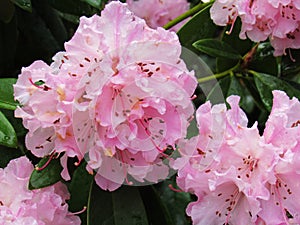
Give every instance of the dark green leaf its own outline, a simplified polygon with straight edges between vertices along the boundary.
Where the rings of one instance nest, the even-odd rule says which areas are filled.
[[[253,42],[248,39],[244,40],[240,39],[239,35],[241,27],[241,22],[239,18],[237,18],[236,22],[235,20],[234,26],[230,34],[228,34],[227,30],[232,28],[230,27],[229,27],[223,31],[221,40],[229,45],[236,50],[239,54],[243,56],[244,55],[252,48]],[[217,72],[222,72],[233,67],[234,66],[239,62],[236,58],[235,60],[231,59],[221,58],[217,58],[216,64],[217,66]]]
[[[146,225],[148,224],[146,212],[140,195],[137,187],[123,186],[117,190],[113,192],[109,192],[101,190],[98,186],[94,183],[91,189],[89,200],[88,209],[88,225]]]
[[[87,3],[92,6],[98,9],[100,8],[102,1],[103,0],[82,0],[82,1]]]
[[[188,219],[187,220],[186,209],[187,205],[191,202],[191,196],[189,193],[181,192],[176,192],[170,189],[169,184],[176,188],[176,181],[175,177],[171,177],[174,179],[167,180],[163,182],[158,185],[156,185],[157,193],[160,197],[161,201],[166,205],[166,207],[172,216],[173,221],[172,225],[189,225],[190,223]]]
[[[193,46],[200,51],[205,53],[209,55],[214,57],[218,57],[230,59],[241,59],[241,55],[231,47],[231,46],[224,42],[214,39],[201,39],[192,44],[194,45]]]
[[[1,79],[0,80],[0,108],[12,110],[15,110],[18,104],[14,100],[14,99],[13,92],[14,94],[13,88],[13,84],[17,83],[15,78],[3,78]]]
[[[61,176],[60,174],[62,170],[62,167],[59,159],[52,159],[48,165],[44,168],[42,170],[38,170],[36,169],[32,172],[29,183],[29,188],[30,190],[35,189],[46,187],[51,185],[61,180]],[[41,159],[39,163],[38,162],[38,167],[41,168],[48,162],[49,158],[50,157],[46,157],[42,159]]]
[[[71,14],[79,16],[86,15],[90,15],[94,13],[93,8],[89,5],[82,1],[76,0],[77,1],[71,0],[63,0],[65,1],[57,0],[48,0],[51,5],[56,9],[61,12],[69,14]]]
[[[26,135],[26,133],[28,132],[27,128],[26,130],[22,124],[22,119],[20,118],[16,118],[14,115],[14,111],[10,110],[7,110],[3,109],[2,112],[10,122],[14,129],[18,138],[19,137]]]
[[[10,160],[17,158],[23,155],[23,153],[19,150],[21,149],[9,148],[4,146],[0,146],[0,168],[2,168],[6,167]]]
[[[15,11],[15,7],[14,6],[10,0],[1,0],[0,3],[0,20],[4,22],[5,23],[9,23],[14,15]]]
[[[17,138],[16,133],[13,127],[4,114],[0,111],[0,145],[4,145],[4,146],[16,148],[17,146]]]
[[[259,44],[253,57],[249,65],[249,69],[273,75],[277,75],[278,73],[278,69],[276,59],[273,55],[274,50],[273,49],[269,42],[265,42]]]
[[[147,217],[143,202],[140,195],[139,191],[137,187],[126,186],[122,186],[121,188],[116,191],[112,192],[112,199],[113,203],[114,217],[115,225],[147,225],[148,223]]]
[[[94,181],[91,186],[89,197],[87,212],[87,225],[115,225],[114,222],[113,212],[112,193],[107,191],[104,191],[98,187],[98,186]]]
[[[210,17],[210,6],[208,6],[193,16],[177,33],[179,37],[181,44],[185,47],[191,50],[195,50],[192,45],[195,41],[206,38],[210,38],[215,37],[216,34],[218,30],[218,28],[213,22]]]
[[[29,12],[32,12],[32,9],[31,0],[11,0],[11,2],[12,2],[21,8]]]
[[[71,182],[68,187],[69,187],[70,195],[70,200],[68,201],[69,209],[72,212],[80,211],[81,210],[88,205],[88,199],[91,186],[93,182],[93,176],[88,173],[86,169],[86,162],[83,162],[75,171],[72,177]],[[79,215],[81,219],[82,225],[83,225],[87,223],[86,219],[87,213],[85,212]]]
[[[274,76],[263,73],[260,73],[252,71],[253,76],[254,74],[254,79],[255,83],[260,95],[261,99],[264,104],[266,108],[266,109],[270,111],[272,107],[273,98],[272,91],[275,90],[282,90],[286,92],[290,97],[296,97],[300,100],[300,90],[295,88],[291,85],[285,81],[278,78]]]
[[[172,225],[175,223],[174,222],[167,207],[161,199],[159,194],[156,189],[152,186],[142,186],[144,187],[140,187],[140,191],[142,198],[144,202],[150,224],[153,225],[162,225],[160,224],[168,225]]]

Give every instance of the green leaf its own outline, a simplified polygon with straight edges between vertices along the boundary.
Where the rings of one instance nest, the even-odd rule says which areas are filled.
[[[278,73],[276,58],[273,55],[274,50],[270,43],[269,42],[265,42],[259,44],[255,53],[252,59],[248,68],[252,70],[258,71],[262,73],[266,73],[272,75],[277,75]]]
[[[152,186],[146,186],[140,187],[140,191],[142,198],[144,202],[150,224],[153,225],[158,225],[162,224],[167,225],[172,225],[174,224],[171,215],[170,217],[170,213],[167,208],[163,201],[161,199],[156,189],[151,185]]]
[[[101,190],[98,186],[94,183],[91,190],[88,207],[88,225],[99,225],[99,221],[101,221],[101,225],[148,225],[147,217],[143,202],[137,187],[127,186],[123,186],[117,190],[113,192],[109,192]]]
[[[289,97],[295,97],[299,99],[300,99],[300,90],[295,88],[287,82],[276,77],[268,74],[255,72],[256,71],[251,71],[254,76],[254,80],[259,93],[262,101],[264,104],[267,110],[271,111],[272,107],[273,98],[272,91],[275,90],[282,90],[286,92]]]
[[[103,0],[82,0],[82,1],[87,3],[93,7],[99,9],[101,5],[102,1]]]
[[[244,55],[252,48],[253,42],[248,39],[244,40],[240,39],[239,35],[241,28],[242,23],[241,22],[240,18],[237,18],[237,19],[234,24],[234,26],[230,34],[228,34],[227,30],[231,29],[231,25],[227,27],[227,29],[224,29],[221,40],[229,45],[236,50],[239,54],[243,56]],[[217,58],[216,62],[217,70],[218,73],[222,72],[231,68],[237,64],[239,60],[235,59]]]
[[[11,2],[12,2],[21,8],[29,12],[32,12],[32,7],[31,0],[11,0]]]
[[[154,186],[155,188],[155,194],[156,194],[166,210],[167,210],[167,213],[164,212],[163,210],[156,206],[153,206],[159,209],[160,210],[165,214],[172,215],[171,220],[172,218],[172,225],[189,225],[190,223],[187,218],[186,213],[185,213],[187,205],[191,202],[191,197],[189,193],[181,192],[176,192],[170,189],[169,184],[176,188],[176,180],[174,175],[171,179],[165,181]]]
[[[17,138],[16,133],[13,127],[4,114],[0,111],[0,145],[4,145],[4,146],[16,148],[17,146]]]
[[[70,200],[68,201],[69,209],[72,212],[76,212],[81,210],[88,205],[88,199],[91,186],[93,182],[93,176],[88,173],[86,169],[86,162],[84,162],[80,164],[80,165],[75,171],[72,177],[71,182],[68,187],[69,188],[70,196]],[[86,219],[87,213],[85,212],[79,215],[81,219],[82,225],[86,224],[87,223]]]
[[[224,42],[214,39],[201,39],[192,44],[196,49],[209,55],[214,57],[218,57],[230,59],[241,59],[241,55],[236,51],[228,44]]]
[[[62,170],[62,167],[59,159],[52,159],[48,165],[44,168],[41,170],[34,169],[31,175],[29,182],[29,188],[30,190],[37,189],[49,186],[61,180],[61,176],[60,174]],[[46,158],[41,159],[39,163],[38,164],[38,168],[41,168],[47,164],[49,160],[49,157],[44,157]]]
[[[9,162],[11,160],[15,158],[21,157],[24,154],[19,150],[21,149],[9,148],[4,146],[0,146],[0,168],[5,168]]]
[[[18,104],[18,103],[14,101],[14,99],[13,92],[14,94],[13,88],[13,84],[17,83],[15,78],[1,78],[0,81],[0,108],[12,110],[15,110]]]
[[[9,23],[13,17],[15,12],[15,7],[10,0],[1,0],[0,3],[0,20],[4,22],[5,23]]]
[[[179,37],[181,44],[185,47],[191,50],[195,50],[195,49],[192,45],[195,41],[206,38],[211,38],[215,36],[218,30],[218,28],[213,22],[210,17],[210,6],[208,6],[193,16],[177,33]]]

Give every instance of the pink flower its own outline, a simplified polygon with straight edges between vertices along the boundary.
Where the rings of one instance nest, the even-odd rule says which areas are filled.
[[[113,2],[107,5],[100,18],[95,16],[90,19],[83,18],[79,28],[79,32],[68,44],[68,49],[78,46],[79,37],[84,34],[95,33],[104,40],[100,43],[103,56],[91,71],[89,76],[83,77],[81,81],[83,84],[76,95],[73,113],[73,125],[78,145],[84,155],[88,152],[88,166],[97,171],[96,181],[99,186],[104,189],[114,190],[125,181],[129,184],[135,180],[141,182],[156,182],[167,177],[169,172],[168,167],[161,161],[165,156],[164,151],[171,145],[174,149],[176,141],[185,136],[189,118],[193,115],[193,106],[190,100],[196,85],[196,80],[192,73],[188,71],[180,57],[181,48],[177,37],[174,33],[166,31],[161,28],[155,30],[148,28],[143,20],[133,15],[122,3]],[[97,20],[98,28],[94,28],[88,25],[93,24],[90,20]],[[133,181],[127,181],[128,174],[132,177]],[[81,35],[81,29],[85,30]]]
[[[65,203],[69,196],[66,186],[61,183],[57,183],[54,185],[46,188],[29,191],[27,188],[29,180],[33,167],[29,160],[25,157],[21,157],[10,161],[6,168],[0,170],[0,178],[1,176],[0,186],[1,190],[0,195],[0,224],[12,224],[25,225],[29,224],[40,225],[73,225],[81,223],[79,217],[75,216],[68,212],[68,205]]]
[[[284,92],[274,91],[273,107],[263,135],[260,136],[255,123],[251,128],[247,127],[247,117],[238,106],[239,98],[235,96],[228,97],[227,102],[231,105],[228,111],[224,104],[212,106],[208,102],[200,106],[196,114],[198,123],[199,135],[189,140],[180,140],[179,145],[179,150],[182,156],[174,161],[173,167],[178,170],[177,184],[183,190],[195,194],[198,198],[197,202],[190,203],[187,209],[187,214],[192,217],[194,224],[245,224],[287,224],[300,222],[300,205],[297,200],[299,193],[299,163],[300,143],[299,116],[300,102],[295,97],[291,100]]]
[[[242,26],[240,34],[240,38],[244,39],[247,37],[253,41],[256,42],[264,41],[269,38],[271,43],[274,48],[274,55],[276,56],[284,54],[287,48],[291,48],[296,49],[300,48],[299,21],[300,23],[300,5],[298,1],[285,0],[283,1],[277,1],[263,0],[259,1],[255,0],[254,1],[246,0],[240,1],[230,0],[232,1],[224,0],[217,0],[213,5],[211,9],[211,17],[216,24],[222,26],[233,24],[236,18],[240,17],[242,22]]]
[[[189,9],[189,3],[185,0],[145,0],[127,0],[128,8],[137,16],[141,18],[146,19],[145,20],[149,27],[153,28],[162,27],[170,21],[181,15]],[[182,26],[184,22],[175,26],[170,30],[176,31]]]
[[[23,118],[24,125],[29,131],[26,138],[26,147],[36,155],[41,157],[54,152],[65,153],[60,160],[64,168],[62,175],[66,180],[70,178],[67,169],[67,157],[77,157],[80,162],[85,157],[88,163],[88,169],[90,173],[97,172],[95,178],[98,185],[104,189],[114,190],[124,182],[130,184],[134,181],[141,182],[156,182],[169,176],[169,167],[162,161],[170,156],[165,154],[165,150],[174,148],[177,141],[185,136],[188,125],[194,111],[193,105],[190,99],[197,84],[194,74],[187,69],[185,63],[180,59],[181,47],[178,38],[174,32],[167,31],[159,27],[155,30],[148,27],[144,21],[133,14],[126,5],[119,2],[112,2],[107,4],[100,18],[97,14],[90,18],[82,17],[79,26],[72,39],[65,44],[66,51],[57,53],[54,57],[54,62],[49,66],[39,61],[23,69],[15,86],[15,98],[21,102],[23,106],[16,110],[16,116]],[[128,180],[129,175],[133,180]]]

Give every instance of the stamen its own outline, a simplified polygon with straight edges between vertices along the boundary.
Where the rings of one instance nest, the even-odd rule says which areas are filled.
[[[80,214],[86,211],[87,209],[86,205],[85,207],[84,205],[83,209],[77,212],[71,212],[66,215],[68,216],[72,216]]]
[[[41,167],[38,167],[38,164],[35,168],[36,171],[41,171],[47,167],[49,165],[53,158],[56,158],[54,156],[56,152],[54,151],[50,156],[46,163]]]
[[[173,191],[179,193],[184,192],[180,189],[178,189],[174,188],[172,184],[169,184],[168,187]]]

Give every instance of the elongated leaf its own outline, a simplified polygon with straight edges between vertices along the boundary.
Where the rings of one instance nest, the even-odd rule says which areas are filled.
[[[253,44],[253,42],[248,39],[244,40],[240,39],[239,35],[241,28],[242,23],[241,22],[240,18],[237,18],[237,19],[234,24],[234,26],[229,35],[227,32],[230,28],[231,30],[231,25],[226,28],[228,29],[224,29],[221,40],[229,45],[236,50],[239,54],[243,56],[244,55],[252,48]],[[236,59],[221,58],[217,58],[216,64],[217,68],[217,72],[221,72],[233,67],[234,66],[238,63],[238,60]]]
[[[43,169],[39,171],[35,169],[32,173],[29,182],[29,188],[30,190],[35,189],[46,187],[51,185],[61,180],[61,176],[60,174],[62,170],[62,167],[59,159],[52,159],[48,165]],[[38,167],[41,168],[48,162],[49,158],[50,157],[46,157],[42,159],[41,159],[39,163],[38,162]]]
[[[14,99],[13,92],[14,94],[13,88],[13,84],[17,83],[15,78],[3,78],[1,79],[0,80],[0,108],[12,110],[15,110],[18,104],[18,103],[14,101]]]
[[[112,193],[107,191],[103,191],[103,190],[99,188],[95,182],[94,181],[92,185],[91,186],[89,197],[87,212],[87,225],[99,225],[99,221],[101,225],[115,225],[114,220],[113,213],[112,197]]]
[[[210,38],[215,37],[216,34],[218,30],[218,28],[213,22],[210,17],[210,6],[208,6],[193,16],[177,33],[179,37],[181,44],[185,47],[191,50],[195,50],[195,49],[192,45],[195,41],[206,38]]]
[[[31,0],[11,0],[11,2],[12,2],[21,8],[29,12],[32,12],[32,9]]]
[[[9,148],[4,146],[0,146],[0,168],[2,168],[6,167],[10,160],[17,158],[23,155],[23,153],[19,150],[21,149]]]
[[[89,191],[90,193],[91,186],[93,183],[93,176],[88,173],[86,169],[86,162],[83,162],[75,171],[72,177],[70,185],[68,186],[70,194],[70,199],[68,202],[69,206],[69,210],[72,212],[80,211],[81,210],[88,205]],[[87,223],[86,219],[87,213],[85,212],[79,215],[81,219],[82,225],[84,225]]]
[[[273,55],[274,50],[273,49],[273,48],[269,42],[265,42],[259,44],[255,53],[252,60],[251,61],[248,68],[252,70],[258,71],[264,73],[266,73],[272,75],[277,75],[278,73],[278,68],[277,64],[276,59]]]
[[[15,12],[15,7],[11,1],[9,0],[1,0],[0,3],[0,20],[4,22],[5,23],[9,23],[11,20]]]
[[[300,99],[300,90],[295,88],[291,85],[285,81],[278,78],[274,76],[263,73],[253,72],[254,78],[255,83],[260,95],[261,99],[265,106],[267,110],[271,111],[273,98],[272,91],[275,90],[282,90],[286,92],[290,97],[294,97],[294,96]]]
[[[16,148],[17,146],[17,138],[16,133],[10,122],[7,119],[4,114],[0,111],[0,145],[4,145],[4,146]]]
[[[138,188],[136,187],[123,186],[123,187],[112,193],[112,197],[114,213],[114,217],[115,225],[141,225],[139,224],[147,225],[148,223],[147,216],[142,199],[141,198]]]
[[[198,50],[207,54],[214,57],[218,57],[230,59],[241,59],[241,55],[236,51],[228,44],[225,42],[220,41],[215,39],[202,39],[197,41],[192,45]]]
[[[101,5],[102,1],[103,0],[81,0],[98,9],[99,9]]]
[[[98,186],[94,183],[91,189],[89,200],[88,209],[88,225],[148,225],[147,217],[143,202],[137,188],[138,187],[124,186],[117,190],[113,192],[109,192],[101,190]]]

